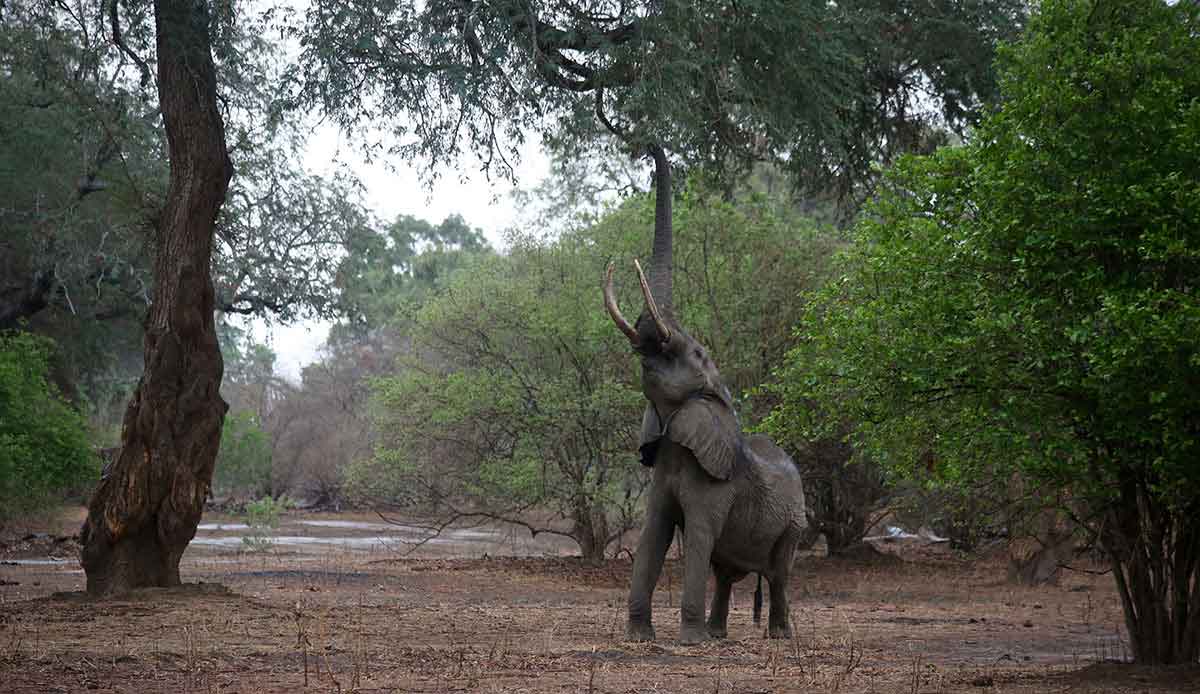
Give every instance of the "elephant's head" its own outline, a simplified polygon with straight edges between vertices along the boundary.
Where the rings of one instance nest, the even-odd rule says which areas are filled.
[[[643,464],[653,465],[659,439],[664,435],[692,450],[703,467],[714,477],[727,480],[741,451],[740,430],[730,394],[706,348],[680,328],[673,316],[660,311],[640,265],[634,260],[645,301],[645,308],[633,326],[620,313],[612,288],[613,264],[608,267],[604,289],[605,306],[614,323],[625,335],[640,358],[643,371],[643,391],[650,403],[644,418],[641,447]]]

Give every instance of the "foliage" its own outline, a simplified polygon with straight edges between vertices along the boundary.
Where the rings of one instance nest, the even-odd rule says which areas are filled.
[[[218,306],[222,312],[265,317],[286,322],[300,318],[334,319],[344,314],[338,280],[345,249],[357,235],[373,232],[378,223],[362,204],[360,183],[345,172],[326,176],[308,173],[302,164],[310,126],[301,115],[277,109],[278,87],[283,79],[283,62],[277,59],[282,46],[271,39],[279,34],[272,10],[261,13],[241,12],[236,21],[223,25],[215,50],[230,153],[238,173],[231,185],[218,225],[213,270]]]
[[[518,238],[510,256],[481,258],[459,274],[444,292],[415,315],[418,360],[410,360],[408,370],[379,382],[377,389],[388,456],[414,468],[406,486],[410,494],[430,493],[448,505],[465,496],[483,511],[517,519],[522,509],[545,507],[574,524],[571,530],[591,560],[602,554],[606,545],[629,526],[641,486],[631,476],[636,467],[629,425],[640,416],[640,394],[618,382],[623,356],[600,312],[595,311],[595,272],[580,273],[587,249],[577,246],[541,248]]]
[[[346,320],[334,333],[361,337],[370,330],[384,327],[406,307],[433,290],[472,254],[488,252],[489,247],[481,232],[468,226],[460,215],[450,215],[438,225],[407,215],[402,215],[381,231],[364,228],[351,235],[337,271],[340,300]]]
[[[254,552],[268,551],[275,545],[271,536],[272,532],[279,527],[282,514],[288,510],[295,507],[295,503],[285,496],[274,497],[267,495],[245,505],[245,515],[246,523],[249,529],[246,535],[242,537],[243,546],[247,551]]]
[[[589,559],[598,559],[612,540],[637,523],[644,477],[635,455],[637,430],[644,404],[627,345],[600,305],[600,277],[610,258],[627,260],[642,254],[653,203],[650,196],[639,196],[604,215],[598,223],[551,240],[514,235],[508,255],[478,257],[411,315],[412,349],[399,361],[399,370],[375,385],[382,444],[374,460],[361,462],[349,471],[353,491],[361,496],[398,503],[435,505],[443,510],[517,518],[526,510],[547,511],[570,527],[552,526],[576,539]],[[790,328],[798,316],[797,292],[818,281],[837,240],[758,193],[727,201],[696,183],[676,207],[676,295],[683,323],[709,347],[735,392],[759,385],[787,348]],[[621,288],[627,307],[640,304],[641,292],[632,281]]]
[[[222,496],[231,495],[256,497],[271,490],[272,454],[270,438],[263,430],[257,416],[251,411],[239,411],[226,415],[223,425],[220,446],[214,471],[213,486],[214,494]]]
[[[858,228],[854,246],[841,261],[842,278],[823,292],[798,329],[807,340],[790,355],[770,428],[787,435],[821,428],[805,405],[812,400],[856,425],[855,441],[898,475],[932,471],[939,483],[960,486],[1019,473],[1049,496],[1065,490],[1077,500],[1069,507],[1110,553],[1136,658],[1148,662],[1195,662],[1200,648],[1200,620],[1195,620],[1200,468],[1196,463],[1200,404],[1200,301],[1194,281],[1200,272],[1200,49],[1196,4],[1121,3],[1062,0],[1043,3],[1026,39],[1002,52],[1002,107],[983,121],[972,145],[900,162]]]
[[[48,340],[24,333],[0,332],[0,523],[41,507],[57,493],[95,479],[99,472],[99,457],[89,447],[84,419],[64,401],[47,379],[52,343]]]
[[[937,102],[943,122],[955,128],[967,122],[980,97],[990,93],[990,57],[996,39],[1019,27],[1025,6],[1016,0],[922,3],[753,0],[738,3],[585,0],[536,4],[515,0],[443,0],[378,4],[344,0],[315,5],[300,33],[304,51],[291,88],[296,104],[319,104],[349,132],[361,132],[363,124],[390,124],[390,137],[369,145],[433,167],[455,161],[464,150],[477,154],[487,169],[511,176],[513,159],[528,133],[539,132],[549,147],[575,160],[609,144],[608,136],[615,131],[639,156],[647,143],[655,143],[730,184],[752,160],[775,159],[819,178],[843,176],[855,181],[870,174],[877,153],[905,148],[931,120],[918,102]]]

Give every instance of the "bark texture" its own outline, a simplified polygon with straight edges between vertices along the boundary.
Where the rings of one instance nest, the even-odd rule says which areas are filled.
[[[590,565],[601,565],[604,560],[604,553],[610,539],[609,524],[603,509],[591,503],[582,503],[577,506],[573,514],[573,520],[574,526],[572,532],[574,539],[579,543],[583,560]]]
[[[83,532],[82,561],[91,595],[111,595],[142,587],[179,585],[179,561],[196,530],[210,486],[226,405],[218,393],[223,367],[214,325],[214,295],[210,267],[215,221],[233,174],[217,100],[215,71],[210,47],[208,5],[203,0],[155,0],[160,101],[166,128],[171,169],[167,201],[157,228],[153,300],[145,320],[144,371],[124,417],[120,454],[104,473],[90,504]]]

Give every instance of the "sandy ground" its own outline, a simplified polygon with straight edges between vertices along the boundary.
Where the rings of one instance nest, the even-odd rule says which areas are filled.
[[[267,551],[245,552],[236,518],[208,518],[183,563],[184,589],[141,591],[121,599],[97,602],[82,595],[83,576],[72,556],[78,546],[55,538],[78,527],[78,511],[44,526],[45,535],[0,537],[0,692],[583,692],[628,693],[673,692],[747,693],[788,692],[1200,692],[1200,668],[1148,669],[1113,663],[1128,656],[1120,625],[1120,608],[1108,576],[1068,572],[1059,586],[1030,589],[1007,585],[1000,559],[964,560],[937,546],[898,543],[882,547],[900,556],[860,562],[800,557],[791,588],[795,638],[769,641],[751,621],[751,580],[736,586],[728,639],[686,648],[677,644],[680,563],[670,561],[655,597],[657,641],[649,645],[622,642],[630,562],[624,558],[595,569],[570,556],[571,543],[497,527],[472,528],[413,548],[419,529],[391,527],[368,515],[293,515],[275,532],[280,541]]]

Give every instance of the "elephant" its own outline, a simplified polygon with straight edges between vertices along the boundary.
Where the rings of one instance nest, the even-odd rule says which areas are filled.
[[[654,295],[670,300],[669,239],[664,260],[657,225],[655,258],[659,290],[653,293],[638,261],[634,261],[646,306],[634,326],[621,315],[613,290],[613,264],[609,264],[603,290],[605,306],[615,324],[627,338],[641,362],[643,391],[648,401],[643,418],[639,449],[642,464],[652,467],[644,527],[636,549],[628,607],[626,638],[634,642],[654,640],[650,600],[677,527],[683,534],[685,571],[681,612],[680,642],[692,645],[708,638],[726,638],[731,586],[752,571],[767,579],[770,589],[768,637],[790,638],[788,584],[795,551],[808,525],[800,472],[789,456],[766,436],[743,434],[730,395],[706,349],[680,327],[670,312],[660,311]],[[705,593],[710,564],[717,582],[707,622],[705,618]]]

